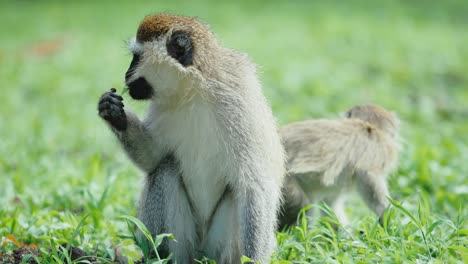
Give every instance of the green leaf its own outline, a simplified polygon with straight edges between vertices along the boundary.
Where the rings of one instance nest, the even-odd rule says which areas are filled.
[[[67,250],[70,250],[71,244],[77,235],[78,235],[85,224],[85,220],[89,217],[89,214],[86,214],[81,220],[74,231],[67,244]]]
[[[389,199],[390,203],[398,209],[404,214],[409,217],[416,226],[421,229],[421,227],[418,221],[417,220],[409,211],[396,201],[390,198]]]
[[[429,235],[435,228],[445,222],[442,220],[438,220],[436,221],[430,225],[428,229],[426,230],[426,234]]]
[[[254,261],[250,258],[245,256],[242,256],[241,258],[241,262],[242,264],[246,263],[250,263]]]
[[[164,238],[168,238],[172,240],[176,241],[174,235],[169,233],[163,233],[156,236],[156,238],[155,242],[154,242],[156,247],[158,247],[162,242]]]
[[[138,219],[132,216],[125,215],[123,216],[119,217],[131,222],[137,226],[137,227],[142,233],[145,237],[151,244],[155,253],[157,254],[157,246],[155,246],[155,243],[150,232],[144,224]],[[158,259],[159,259],[159,255],[157,255]]]
[[[154,243],[153,239],[150,232],[144,224],[138,219],[132,216],[126,215],[119,217],[129,221],[136,225],[137,227],[143,234],[147,239],[153,243]]]
[[[130,89],[128,87],[124,87],[122,90],[121,95],[122,96]]]

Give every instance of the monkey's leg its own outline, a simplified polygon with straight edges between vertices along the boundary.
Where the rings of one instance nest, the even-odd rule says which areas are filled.
[[[202,257],[198,253],[200,243],[197,231],[196,219],[192,212],[197,208],[192,208],[185,188],[182,183],[181,174],[179,174],[179,177],[171,177],[168,181],[168,198],[166,206],[166,215],[165,220],[167,224],[167,228],[166,233],[172,233],[177,241],[168,241],[169,252],[173,252],[173,259],[178,263],[195,263],[193,259],[198,259]]]
[[[145,225],[148,229],[153,237],[159,234],[166,232],[167,228],[166,218],[167,220],[167,202],[169,193],[170,178],[176,178],[178,173],[171,163],[169,158],[167,158],[162,160],[157,169],[151,174],[147,175],[146,179],[140,200],[137,216]],[[158,249],[158,253],[161,258],[165,258],[169,255],[168,242],[164,241],[162,245]],[[140,243],[146,239],[140,231],[137,232]]]
[[[327,205],[333,210],[336,215],[338,220],[342,226],[346,226],[349,224],[349,220],[347,216],[345,211],[345,207],[346,195],[342,194],[338,194],[338,196],[334,197],[328,197],[324,200]]]
[[[134,113],[124,110],[123,98],[115,93],[115,89],[114,88],[100,96],[98,107],[99,115],[107,122],[118,139],[129,157],[139,168],[148,173],[152,172],[155,168],[155,165],[158,164],[163,155],[155,138],[153,138],[146,124],[140,121]]]
[[[158,253],[161,258],[166,258],[170,253],[174,253],[173,260],[177,260],[178,263],[191,263],[193,259],[194,245],[194,241],[196,241],[195,223],[185,191],[181,184],[181,176],[178,166],[173,157],[170,155],[163,159],[157,169],[152,174],[148,175],[141,199],[138,213],[138,217],[149,229],[153,237],[162,233],[172,233],[178,242],[176,242],[166,239],[158,249]]]
[[[382,226],[383,217],[383,213],[389,204],[387,197],[389,197],[389,193],[385,177],[380,177],[363,172],[360,172],[357,176],[357,188],[361,196],[367,205],[379,218],[379,222]]]
[[[255,261],[259,261],[262,263],[268,263],[270,255],[276,246],[276,239],[275,235],[277,218],[277,210],[279,206],[280,189],[272,184],[265,182],[259,183],[250,181],[244,190],[239,191],[240,195],[236,198],[241,235],[240,233],[242,253]]]
[[[235,203],[232,193],[228,191],[221,199],[216,211],[214,213],[208,231],[206,239],[206,248],[211,251],[206,252],[208,257],[216,259],[218,264],[222,264],[239,263],[242,255],[240,253],[241,251],[238,242],[240,238],[235,208]]]
[[[283,197],[283,201],[279,215],[279,221],[278,230],[281,230],[288,226],[294,225],[296,223],[300,210],[306,206],[310,203],[309,199],[300,185],[292,175],[288,176],[287,181],[282,190]],[[312,209],[308,210],[311,211]]]

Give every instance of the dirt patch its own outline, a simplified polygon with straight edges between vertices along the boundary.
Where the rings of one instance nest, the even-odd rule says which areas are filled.
[[[8,254],[0,255],[0,263],[5,264],[18,264],[22,263],[33,264],[37,264],[41,263],[35,260],[36,257],[40,262],[41,258],[41,255],[37,249],[38,248],[25,246],[15,249],[12,254]],[[71,246],[68,251],[69,256],[72,261],[82,261],[86,260],[93,264],[96,260],[95,256],[91,256],[81,249],[77,247]],[[64,243],[59,249],[60,254],[65,254],[64,250],[68,246]]]
[[[92,263],[96,260],[95,257],[91,256],[81,249],[80,248],[71,246],[69,249],[69,254],[70,258],[72,261],[81,260],[86,260]],[[67,244],[64,244],[60,247],[64,249],[68,248],[67,247]],[[62,253],[62,250],[61,251]]]
[[[37,264],[39,263],[35,261],[34,257],[39,257],[41,256],[37,249],[36,248],[28,247],[20,247],[22,248],[15,249],[12,254],[6,254],[2,256],[0,256],[0,263],[11,264],[27,263],[30,264]]]

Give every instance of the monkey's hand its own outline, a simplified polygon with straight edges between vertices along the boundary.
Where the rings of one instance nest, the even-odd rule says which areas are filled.
[[[110,91],[104,93],[101,97],[98,104],[98,108],[99,116],[105,120],[114,128],[119,131],[126,130],[127,126],[127,118],[124,109],[123,99],[120,95],[116,94],[116,89],[111,87]]]

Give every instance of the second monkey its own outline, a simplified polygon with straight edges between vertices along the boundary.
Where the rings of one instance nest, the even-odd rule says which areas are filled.
[[[295,223],[299,211],[306,205],[323,201],[332,208],[342,225],[348,224],[348,219],[344,210],[345,195],[355,187],[369,208],[380,217],[388,205],[387,197],[389,193],[387,185],[387,175],[396,168],[398,158],[399,142],[398,128],[399,121],[395,115],[381,107],[373,105],[358,105],[347,111],[345,119],[331,120],[326,119],[314,120],[293,123],[285,126],[280,129],[282,139],[287,155],[287,176],[283,190],[284,200],[280,220],[279,229]],[[314,210],[309,210],[310,216]]]

